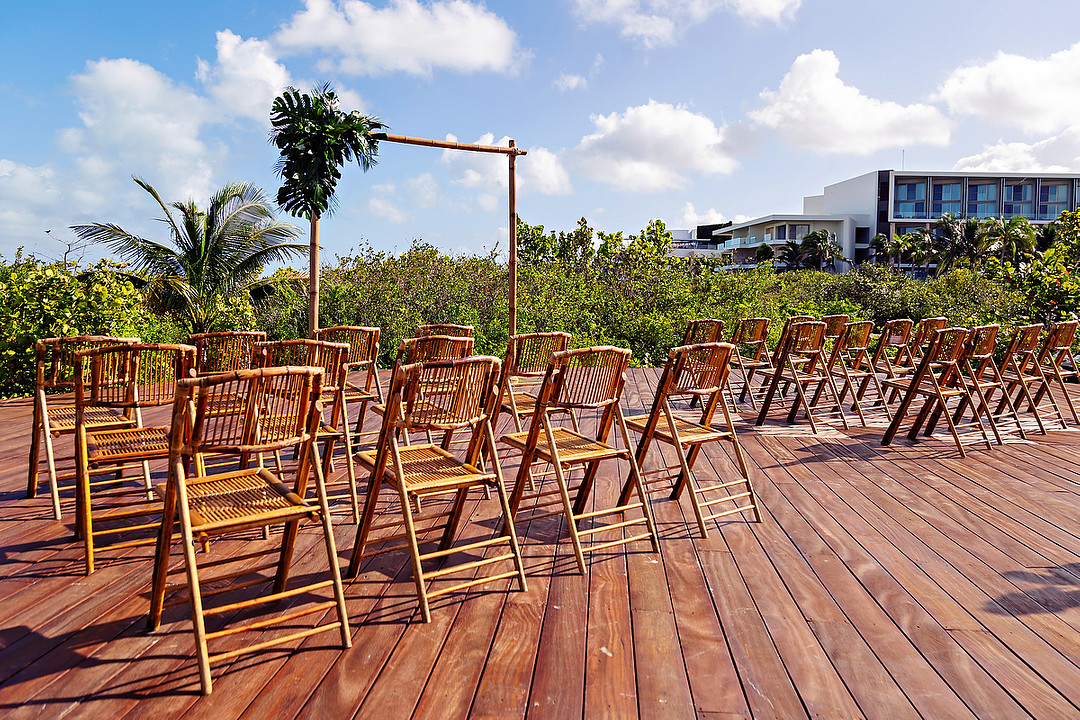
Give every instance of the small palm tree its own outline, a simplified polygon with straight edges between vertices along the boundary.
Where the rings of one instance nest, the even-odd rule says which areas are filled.
[[[302,253],[306,246],[292,242],[299,237],[299,229],[292,224],[276,220],[271,203],[262,190],[250,183],[230,183],[217,190],[211,197],[205,211],[199,209],[193,199],[167,205],[149,183],[136,177],[134,181],[155,199],[164,215],[157,219],[168,227],[169,243],[143,239],[113,224],[97,223],[72,226],[73,232],[85,241],[103,244],[144,275],[133,279],[145,284],[150,302],[160,308],[175,314],[194,332],[217,331],[224,307],[223,301],[240,293],[257,294],[269,286],[272,280],[259,277],[268,263],[285,261]]]
[[[309,262],[309,331],[313,337],[318,324],[319,278],[319,221],[322,216],[329,216],[336,207],[335,192],[337,183],[341,176],[340,167],[354,159],[365,173],[376,163],[377,141],[369,133],[387,127],[376,117],[363,115],[357,111],[346,113],[339,109],[337,96],[328,83],[314,89],[309,95],[289,86],[272,104],[270,141],[281,151],[274,170],[282,177],[282,184],[276,196],[280,207],[295,217],[302,217],[310,221]]]
[[[1029,257],[1034,251],[1036,247],[1036,236],[1034,228],[1024,216],[1014,216],[1005,221],[998,219],[991,219],[988,224],[989,230],[988,234],[992,243],[991,247],[999,254],[999,259],[1003,264],[1006,260],[1015,261]]]
[[[785,265],[786,269],[791,270],[799,268],[803,263],[805,259],[805,249],[799,241],[795,240],[788,240],[782,247],[778,257]]]
[[[760,244],[755,251],[754,260],[756,264],[769,263],[775,258],[775,251],[769,244]]]
[[[939,267],[944,270],[963,263],[972,268],[981,258],[985,244],[986,226],[980,219],[972,217],[959,217],[945,214],[934,224],[937,231],[936,240],[939,250]]]

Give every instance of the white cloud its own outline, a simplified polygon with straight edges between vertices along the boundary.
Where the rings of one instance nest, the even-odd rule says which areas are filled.
[[[387,6],[380,8],[359,0],[305,0],[305,9],[294,15],[273,38],[274,44],[294,52],[321,51],[332,55],[334,59],[325,59],[322,69],[357,75],[373,75],[397,72],[429,76],[438,68],[462,73],[481,72],[514,73],[527,56],[519,47],[517,35],[504,20],[480,4],[459,0],[441,0],[425,5],[415,0],[391,0]]]
[[[731,173],[737,164],[727,145],[726,128],[717,126],[706,116],[689,111],[685,107],[661,103],[651,100],[645,105],[629,107],[625,112],[591,116],[597,131],[584,137],[573,152],[573,168],[581,174],[624,190],[652,192],[683,188],[690,184],[686,171],[707,175]]]
[[[409,219],[409,214],[398,205],[397,190],[395,184],[380,184],[371,186],[371,193],[366,203],[367,211],[394,224],[402,224]]]
[[[854,87],[846,84],[838,77],[839,61],[833,52],[819,49],[798,57],[776,91],[766,90],[759,94],[764,106],[747,114],[753,122],[773,130],[791,144],[824,153],[868,154],[886,148],[925,144],[946,145],[950,139],[951,124],[936,107],[924,104],[902,105],[869,97]]]
[[[502,154],[480,153],[456,150],[443,150],[442,162],[451,167],[458,177],[454,183],[467,188],[485,191],[478,199],[483,209],[494,209],[502,202],[509,184],[508,157]],[[527,155],[518,157],[515,165],[518,194],[565,195],[572,191],[569,175],[557,154],[541,146],[527,148]],[[473,144],[509,147],[509,138],[505,136],[496,142],[492,133],[485,133]],[[457,137],[448,134],[446,140],[457,142]]]
[[[272,102],[283,88],[293,84],[284,65],[276,61],[269,43],[256,39],[245,40],[228,30],[217,32],[217,60],[215,65],[199,59],[197,77],[205,85],[211,97],[216,100],[220,108],[229,114],[248,117],[265,124],[268,119]]]
[[[1080,172],[1080,129],[1074,127],[1066,130],[1059,135],[1031,144],[1020,142],[1002,142],[986,148],[980,153],[962,158],[954,165],[954,170],[969,172],[1002,172],[1063,173]]]
[[[995,59],[983,65],[973,65],[954,70],[931,99],[946,103],[952,113],[975,115],[992,122],[1014,126],[1028,132],[1051,132],[1058,131],[1075,123],[1080,115],[1080,42],[1068,49],[1055,53],[1044,59],[1036,59],[1000,52]]]
[[[792,18],[801,4],[801,0],[574,0],[577,13],[584,21],[619,25],[621,36],[637,41],[646,48],[673,43],[687,28],[703,22],[716,12],[729,11],[752,23],[763,21],[781,23]]]
[[[584,77],[579,75],[562,73],[555,81],[554,85],[557,89],[563,92],[579,89],[583,89],[587,87],[589,81]]]
[[[406,189],[413,203],[422,208],[432,208],[438,204],[441,193],[441,189],[437,180],[432,173],[425,173],[421,175],[406,181]]]
[[[687,202],[684,206],[682,212],[681,221],[682,225],[691,226],[722,223],[728,219],[721,212],[711,208],[700,213],[696,211],[693,203]]]

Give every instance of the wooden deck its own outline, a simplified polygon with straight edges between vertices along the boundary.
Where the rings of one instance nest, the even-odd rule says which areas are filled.
[[[884,425],[811,435],[806,422],[788,427],[780,417],[757,429],[748,410],[738,428],[763,506],[763,523],[726,519],[700,539],[689,503],[654,497],[663,556],[650,552],[647,544],[588,555],[589,573],[579,575],[557,518],[521,526],[529,574],[526,594],[502,586],[443,596],[433,603],[431,624],[421,624],[405,551],[378,556],[346,588],[354,648],[343,652],[332,633],[214,667],[214,694],[201,697],[186,605],[168,609],[160,632],[145,633],[152,548],[99,553],[97,573],[84,577],[80,547],[73,542],[70,502],[63,523],[51,520],[48,497],[23,498],[31,404],[18,400],[0,406],[0,716],[9,717],[398,718],[801,718],[1080,718],[1080,432],[1058,431],[960,457],[948,437],[879,446]],[[623,406],[646,411],[657,370],[633,370]],[[317,572],[321,550],[313,526],[303,531],[294,576]],[[496,504],[476,496],[468,534],[492,533]],[[341,515],[336,536],[343,566],[351,553],[354,525]],[[699,470],[726,473],[730,465],[723,449],[710,448]],[[597,488],[610,496],[622,479],[611,469]],[[262,540],[253,535],[215,545],[214,553]],[[71,440],[59,444],[70,463]]]

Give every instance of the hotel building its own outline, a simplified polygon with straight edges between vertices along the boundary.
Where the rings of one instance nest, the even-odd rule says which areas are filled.
[[[931,228],[942,215],[985,218],[1023,216],[1035,224],[1046,224],[1056,219],[1062,211],[1074,209],[1080,204],[1080,174],[1028,173],[921,172],[879,170],[826,186],[822,194],[804,197],[802,214],[773,214],[725,226],[711,225],[697,226],[692,238],[675,240],[675,253],[681,256],[730,254],[737,265],[753,265],[758,246],[771,245],[777,255],[788,240],[800,241],[806,234],[822,229],[831,233],[841,247],[844,256],[859,265],[871,256],[870,241],[877,234],[905,234],[920,228]]]

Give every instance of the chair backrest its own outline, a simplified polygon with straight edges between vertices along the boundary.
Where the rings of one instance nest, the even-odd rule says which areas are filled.
[[[289,366],[251,369],[179,380],[174,402],[169,462],[175,466],[181,456],[196,456],[197,467],[204,453],[239,455],[272,451],[310,442],[318,430],[320,419],[317,402],[321,391],[322,368]],[[241,411],[233,413],[217,413],[214,408],[237,402]],[[299,478],[306,478],[308,463],[300,462]],[[275,422],[260,422],[262,417],[273,417]]]
[[[744,318],[737,320],[732,333],[731,343],[737,346],[750,343],[759,343],[764,341],[767,337],[770,318]]]
[[[975,362],[982,362],[992,357],[996,348],[996,341],[1001,325],[991,324],[977,327],[972,329],[967,341],[964,354],[965,358]]]
[[[307,339],[295,339],[256,343],[254,350],[254,367],[305,366],[318,367],[323,370],[321,385],[324,392],[341,388],[344,382],[349,346],[345,343],[337,343]]]
[[[1075,320],[1055,322],[1049,329],[1040,354],[1040,361],[1052,354],[1070,350],[1076,338],[1079,321]]]
[[[843,331],[845,326],[850,320],[849,316],[845,314],[838,314],[834,315],[829,315],[822,317],[822,321],[826,323],[825,336],[828,339],[835,339],[839,337]]]
[[[485,356],[468,357],[402,365],[396,368],[391,381],[387,418],[398,427],[420,430],[451,430],[475,425],[491,415],[502,362],[498,358]]]
[[[198,375],[204,375],[252,368],[253,350],[255,343],[266,341],[266,333],[259,331],[227,331],[223,332],[191,334],[188,342],[196,347],[195,369]]]
[[[337,326],[328,328],[317,329],[315,333],[317,339],[327,342],[348,344],[349,348],[347,362],[350,367],[354,369],[376,364],[378,358],[379,348],[380,328],[376,327],[350,326]]]
[[[716,393],[723,387],[729,371],[730,362],[736,347],[730,343],[718,342],[708,342],[679,346],[671,349],[657,392],[666,396],[677,395],[710,395]]]
[[[631,350],[607,346],[599,346],[565,351],[553,354],[537,406],[539,411],[542,407],[571,409],[584,408],[600,408],[614,405],[619,401],[625,380],[625,372],[631,356]]]
[[[802,354],[820,353],[824,343],[826,324],[821,321],[810,320],[792,323],[787,331],[788,339],[787,347],[789,353]]]
[[[1043,327],[1040,323],[1016,327],[1003,355],[999,369],[1003,371],[1009,366],[1018,373],[1023,374],[1028,373],[1027,368],[1032,367],[1037,364],[1037,352]]]
[[[696,319],[688,322],[680,347],[681,346],[710,342],[717,342],[722,340],[722,334],[726,323],[719,319]]]
[[[903,318],[888,320],[883,327],[880,336],[875,356],[887,348],[908,348],[911,338],[911,334],[914,324],[911,319]]]
[[[420,337],[403,339],[400,344],[397,359],[401,364],[410,364],[439,360],[464,358],[472,354],[474,342],[473,338],[465,336],[429,335]]]
[[[834,343],[828,362],[828,367],[833,368],[838,363],[845,363],[849,369],[858,370],[870,363],[868,349],[874,325],[872,321],[847,322]]]
[[[803,315],[790,316],[786,319],[781,331],[776,347],[777,353],[784,346],[795,325],[807,322],[813,322],[817,320],[812,316]]]
[[[188,345],[152,344],[131,344],[106,346],[81,350],[75,354],[76,378],[76,402],[77,406],[127,408],[158,406],[173,403],[177,381],[190,377],[193,372],[195,347]]]
[[[915,328],[913,336],[911,340],[911,346],[914,351],[919,352],[932,340],[933,333],[946,327],[948,320],[944,317],[935,317],[921,319]]]
[[[512,377],[542,377],[550,363],[552,354],[568,349],[571,338],[571,334],[563,332],[544,332],[514,335],[509,339],[504,368],[505,373]]]
[[[970,331],[961,327],[943,328],[935,331],[930,340],[930,345],[924,358],[932,365],[936,365],[944,363],[955,363],[963,355]]]
[[[35,344],[36,384],[38,389],[59,389],[74,390],[78,376],[75,369],[75,354],[80,351],[95,348],[139,343],[140,339],[136,337],[96,336],[74,336],[38,339]],[[90,368],[86,365],[84,371]]]
[[[417,327],[413,337],[418,337],[416,338],[434,335],[439,335],[457,337],[468,337],[470,338],[474,336],[474,327],[470,325],[447,324],[433,324],[421,325]]]

